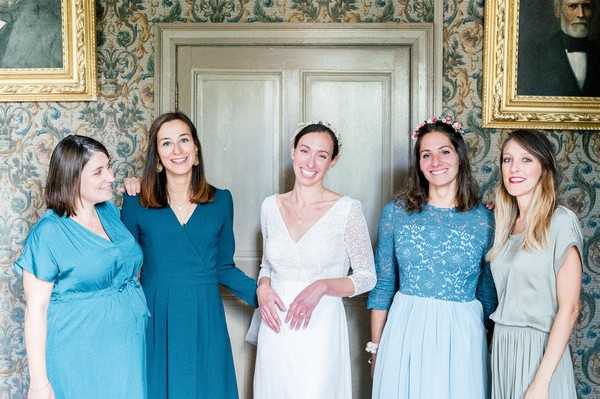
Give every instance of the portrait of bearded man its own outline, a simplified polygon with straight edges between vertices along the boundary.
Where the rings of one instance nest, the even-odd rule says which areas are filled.
[[[546,0],[542,2],[529,0],[520,2],[518,66],[517,95],[551,96],[600,97],[600,48],[597,36],[598,19],[600,11],[596,0]]]

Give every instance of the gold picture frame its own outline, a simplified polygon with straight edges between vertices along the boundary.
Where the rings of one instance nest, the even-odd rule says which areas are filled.
[[[532,28],[527,27],[520,21],[527,21],[524,15],[520,16],[521,8],[530,10],[534,7],[543,11],[545,18],[557,18],[553,9],[548,10],[541,7],[553,7],[552,2],[547,0],[543,3],[539,0],[539,5],[533,0],[487,0],[485,6],[484,71],[483,82],[483,128],[522,128],[596,130],[600,129],[600,97],[565,95],[536,95],[532,93],[518,94],[517,89],[520,72],[524,76],[535,76],[535,73],[524,73],[529,63],[543,63],[536,59],[535,50],[545,51],[543,46],[534,44],[526,47],[527,42],[519,43],[520,33],[524,34],[527,30],[541,32],[541,29],[558,29],[559,23],[555,21],[529,17],[530,23],[536,25]],[[519,47],[523,51],[521,60],[526,62],[519,66]],[[521,84],[520,90],[525,92],[527,85]],[[600,15],[600,8],[596,6],[595,13]],[[598,15],[593,15],[593,20],[598,21]],[[600,67],[594,63],[596,72]],[[556,79],[563,79],[562,75]],[[525,51],[532,48],[531,52]]]
[[[0,101],[6,102],[31,101],[88,101],[95,100],[97,95],[96,76],[95,21],[95,7],[94,0],[59,0],[59,5],[54,4],[50,13],[58,27],[47,23],[43,26],[50,26],[56,39],[51,42],[59,49],[51,53],[54,64],[27,67],[7,65],[16,58],[26,58],[28,50],[32,56],[37,52],[27,49],[27,44],[39,48],[40,44],[33,41],[43,40],[49,35],[39,34],[31,31],[32,24],[31,20],[21,23],[23,18],[36,18],[28,7],[35,7],[36,13],[44,12],[44,5],[53,3],[36,0],[4,0],[0,5],[0,17],[4,17],[8,22],[0,20],[1,30],[7,26],[13,30],[5,30],[5,41],[0,43],[1,56],[9,58],[0,59]],[[22,35],[23,29],[29,29],[30,35]],[[24,53],[15,55],[15,48]],[[16,34],[15,38],[11,39],[9,34]],[[41,16],[37,15],[36,22]]]

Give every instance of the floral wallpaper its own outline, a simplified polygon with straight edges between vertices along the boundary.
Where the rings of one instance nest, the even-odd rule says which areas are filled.
[[[96,0],[99,98],[95,103],[1,103],[0,111],[0,399],[25,399],[27,374],[23,337],[23,320],[24,314],[22,285],[10,269],[30,228],[44,210],[42,190],[52,149],[61,138],[72,133],[90,135],[105,143],[114,156],[114,167],[118,178],[141,171],[147,128],[153,118],[153,78],[154,74],[152,25],[158,22],[208,22],[217,23],[240,22],[433,22],[433,0]],[[562,201],[579,215],[585,233],[583,310],[572,344],[580,398],[600,398],[600,308],[600,255],[600,178],[600,134],[588,132],[560,132],[548,132],[558,151],[558,158],[563,174],[560,188]],[[483,23],[483,0],[444,0],[444,111],[454,115],[468,127],[467,137],[475,171],[483,189],[489,194],[498,177],[497,148],[503,132],[480,128],[481,112]]]

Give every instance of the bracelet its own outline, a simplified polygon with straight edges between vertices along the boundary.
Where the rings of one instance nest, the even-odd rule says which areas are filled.
[[[366,343],[365,351],[372,354],[376,354],[378,350],[379,344],[380,343],[375,343],[370,341]]]
[[[38,388],[32,388],[30,385],[29,390],[29,391],[33,392],[37,392],[42,391],[49,387],[50,386],[50,382],[48,379],[47,382],[42,386]]]

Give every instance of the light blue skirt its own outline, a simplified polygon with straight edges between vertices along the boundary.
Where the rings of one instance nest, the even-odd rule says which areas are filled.
[[[488,361],[482,307],[479,301],[461,302],[450,301],[406,295],[398,292],[395,296],[387,318],[376,360],[372,398],[377,399],[489,399],[488,370]]]

